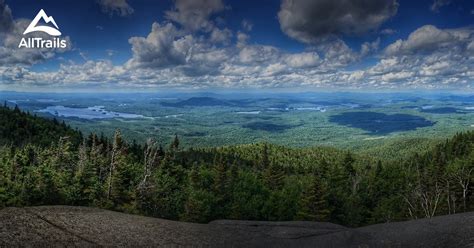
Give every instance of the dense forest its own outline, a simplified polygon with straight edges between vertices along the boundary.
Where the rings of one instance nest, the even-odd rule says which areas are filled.
[[[51,120],[31,115],[28,113],[22,112],[16,105],[13,110],[9,109],[5,101],[4,104],[0,109],[0,145],[11,145],[14,147],[30,144],[34,144],[43,147],[51,145],[53,138],[64,137],[68,137],[72,142],[76,144],[82,140],[82,134],[78,131],[72,129],[66,125],[64,121],[60,123],[55,119]]]
[[[175,137],[166,145],[152,139],[143,144],[124,140],[119,130],[110,138],[94,134],[84,135],[57,121],[35,117],[16,108],[12,109],[5,106],[0,108],[0,207],[56,204],[90,206],[169,219],[196,222],[206,222],[216,219],[287,220],[327,221],[352,226],[433,216],[473,210],[474,204],[472,183],[474,166],[474,132],[461,133],[425,151],[417,151],[408,157],[395,161],[387,161],[330,148],[295,149],[263,143],[215,148],[181,149],[179,137]]]

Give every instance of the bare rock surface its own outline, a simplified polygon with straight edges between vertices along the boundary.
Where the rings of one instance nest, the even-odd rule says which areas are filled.
[[[330,223],[310,222],[273,222],[220,220],[205,224],[187,223],[127,214],[93,208],[64,206],[40,206],[42,207],[8,208],[0,209],[0,247],[72,247],[107,247],[111,246],[132,247],[155,247],[159,246],[170,247],[331,247],[474,247],[474,212],[409,221],[374,225],[354,229]]]

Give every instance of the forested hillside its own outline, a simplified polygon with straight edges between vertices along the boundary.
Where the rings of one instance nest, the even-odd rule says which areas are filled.
[[[0,150],[0,207],[56,204],[92,206],[145,215],[194,222],[206,222],[216,219],[283,220],[299,220],[328,221],[352,226],[430,216],[473,210],[472,185],[474,162],[473,144],[474,132],[462,133],[428,151],[417,151],[400,162],[387,162],[330,148],[294,149],[264,143],[204,149],[181,149],[179,137],[175,137],[165,148],[152,139],[142,145],[124,140],[119,130],[109,139],[91,134],[75,145],[75,141],[81,134],[57,122],[34,117],[17,109],[12,110],[4,107],[0,111],[3,117],[0,121],[9,124],[2,127],[2,140],[6,140]],[[10,136],[17,132],[24,136]],[[16,137],[25,137],[18,141]]]
[[[34,116],[27,113],[23,112],[16,106],[13,110],[9,109],[5,103],[3,107],[0,107],[0,145],[4,145],[21,146],[27,144],[32,144],[42,146],[49,146],[53,142],[57,142],[60,137],[69,137],[71,142],[78,145],[82,139],[81,132],[72,129],[63,122],[59,123],[56,119],[51,120]]]

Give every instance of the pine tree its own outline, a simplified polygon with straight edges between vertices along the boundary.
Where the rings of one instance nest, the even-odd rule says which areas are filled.
[[[226,215],[227,211],[226,205],[230,199],[230,195],[228,191],[229,182],[227,172],[227,163],[221,154],[217,160],[217,164],[214,165],[215,170],[214,189],[215,194],[217,198],[217,203],[220,207],[219,211],[216,211],[215,216],[218,218],[222,218]]]
[[[93,205],[98,196],[99,192],[99,183],[96,168],[92,162],[89,156],[90,153],[86,145],[85,139],[79,148],[79,159],[77,169],[74,176],[73,183],[73,192],[72,199],[69,200],[77,205],[87,205],[85,206]]]
[[[56,148],[54,156],[54,160],[55,168],[60,169],[66,170],[72,172],[74,163],[73,160],[73,152],[72,145],[68,137],[61,137],[58,142]]]
[[[349,151],[345,156],[342,163],[343,167],[350,176],[354,176],[356,172],[354,168],[353,164],[355,161],[355,160],[351,153]]]
[[[124,145],[121,134],[120,130],[117,129],[115,132],[112,147],[111,157],[110,161],[108,181],[107,194],[107,200],[112,200],[114,203],[114,205],[119,204],[126,198],[127,198],[125,190],[126,185],[123,184],[124,177],[125,163]]]
[[[238,165],[237,159],[235,159],[232,164],[230,168],[230,179],[229,177],[230,183],[230,187],[233,189],[238,181],[239,166]]]
[[[300,202],[300,209],[297,214],[297,218],[301,220],[316,221],[328,221],[330,216],[330,210],[327,199],[327,190],[325,185],[321,181],[317,175],[312,176],[312,181],[309,188],[304,191],[302,198]]]
[[[271,190],[280,190],[283,185],[284,181],[285,173],[282,167],[278,165],[273,161],[264,169],[263,174],[263,179],[266,186]]]
[[[184,206],[184,211],[182,215],[181,213],[180,219],[186,221],[206,223],[213,219],[213,217],[215,214],[214,206],[216,205],[216,199],[214,195],[210,192],[200,189],[196,189],[192,188],[189,193]]]
[[[215,173],[214,188],[215,192],[219,195],[221,195],[225,193],[225,189],[227,181],[227,165],[222,156],[219,156],[219,160],[218,158],[217,161],[214,165],[215,169]]]
[[[319,170],[318,174],[322,176],[326,176],[328,174],[330,167],[329,169],[329,165],[326,159],[322,158],[322,159],[319,165]]]
[[[189,185],[191,185],[193,187],[198,188],[200,184],[200,178],[198,166],[197,164],[196,164],[192,166],[189,178]]]
[[[80,172],[82,172],[85,168],[87,164],[89,161],[87,148],[86,144],[86,140],[83,140],[83,143],[79,146],[78,157],[78,161],[76,170]]]
[[[268,166],[269,168],[270,162],[268,149],[268,145],[265,143],[264,142],[261,154],[260,164],[256,167],[261,170],[262,169],[266,169]]]

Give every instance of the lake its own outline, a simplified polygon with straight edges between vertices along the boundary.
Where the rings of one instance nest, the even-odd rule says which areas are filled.
[[[131,119],[142,118],[146,118],[145,116],[136,114],[116,112],[110,111],[105,110],[104,106],[96,106],[84,108],[74,108],[62,106],[49,106],[44,109],[38,110],[35,112],[44,113],[48,113],[55,116],[62,117],[74,117],[91,120],[92,119],[100,119],[121,118]]]

